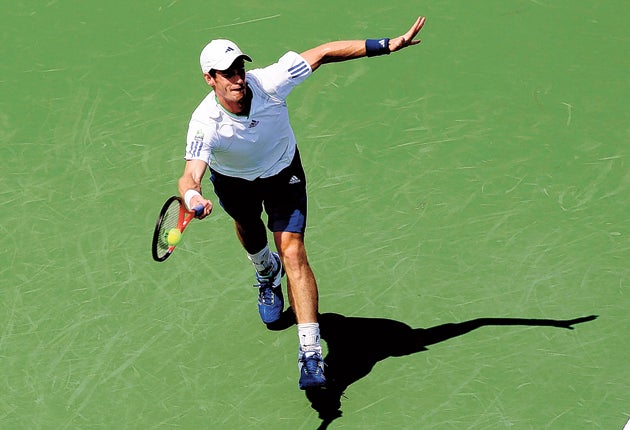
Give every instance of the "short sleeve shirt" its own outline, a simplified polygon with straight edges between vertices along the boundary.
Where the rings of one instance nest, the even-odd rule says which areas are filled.
[[[251,108],[248,116],[236,116],[226,111],[217,100],[213,91],[203,100],[193,113],[189,124],[185,159],[189,160],[196,159],[205,161],[209,167],[224,175],[252,180],[272,176],[289,166],[295,153],[296,141],[289,119],[286,98],[294,87],[305,80],[312,72],[309,64],[296,52],[288,52],[275,63],[267,67],[248,71],[246,75],[246,82],[252,92]]]

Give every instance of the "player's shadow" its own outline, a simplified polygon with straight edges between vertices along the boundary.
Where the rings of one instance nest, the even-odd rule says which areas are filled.
[[[322,423],[319,429],[326,429],[330,423],[342,415],[341,400],[345,391],[351,384],[368,375],[376,363],[390,357],[398,357],[426,351],[427,347],[470,332],[484,326],[527,326],[554,327],[572,330],[574,325],[594,320],[598,317],[594,315],[568,320],[504,318],[480,318],[458,323],[448,323],[428,328],[413,328],[402,322],[389,319],[356,317],[348,317],[333,313],[324,313],[319,316],[321,336],[326,343],[328,352],[324,360],[326,364],[325,373],[327,380],[326,389],[306,390],[306,395],[312,406],[318,413]],[[268,327],[273,330],[285,329],[295,323],[292,311],[289,307],[279,322]]]

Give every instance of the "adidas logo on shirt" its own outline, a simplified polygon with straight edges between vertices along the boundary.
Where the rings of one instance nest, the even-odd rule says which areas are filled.
[[[289,183],[291,185],[301,183],[301,180],[296,176],[294,175],[290,178]]]

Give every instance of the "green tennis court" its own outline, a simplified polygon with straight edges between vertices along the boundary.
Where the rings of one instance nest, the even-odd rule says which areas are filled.
[[[0,17],[0,153],[2,157],[0,284],[0,429],[622,429],[629,419],[630,219],[629,9],[625,1],[549,0],[405,2],[274,1],[217,4],[199,1],[7,1]],[[177,192],[189,115],[209,89],[200,74],[197,56],[207,41],[219,37],[234,39],[254,60],[253,67],[266,66],[288,50],[301,51],[330,40],[398,36],[420,15],[427,16],[421,45],[387,56],[324,66],[292,93],[288,100],[309,183],[309,224],[306,247],[320,287],[321,322],[331,386],[326,391],[307,394],[297,388],[297,335],[290,323],[271,332],[259,321],[251,266],[235,237],[231,221],[219,207],[209,219],[191,224],[175,254],[163,264],[151,260],[150,245],[156,216],[164,200]]]

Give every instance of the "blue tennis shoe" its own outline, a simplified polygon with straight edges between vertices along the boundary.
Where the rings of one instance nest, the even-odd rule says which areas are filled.
[[[274,267],[267,273],[263,274],[256,272],[256,278],[258,283],[254,286],[258,288],[258,310],[263,323],[268,324],[275,322],[280,319],[284,306],[281,284],[281,279],[284,273],[284,271],[278,254],[274,252],[272,256],[274,260]]]
[[[298,362],[298,366],[300,371],[299,388],[303,390],[314,388],[324,387],[326,383],[326,379],[324,375],[324,361],[320,352],[312,351],[308,351],[304,352],[300,351]]]

